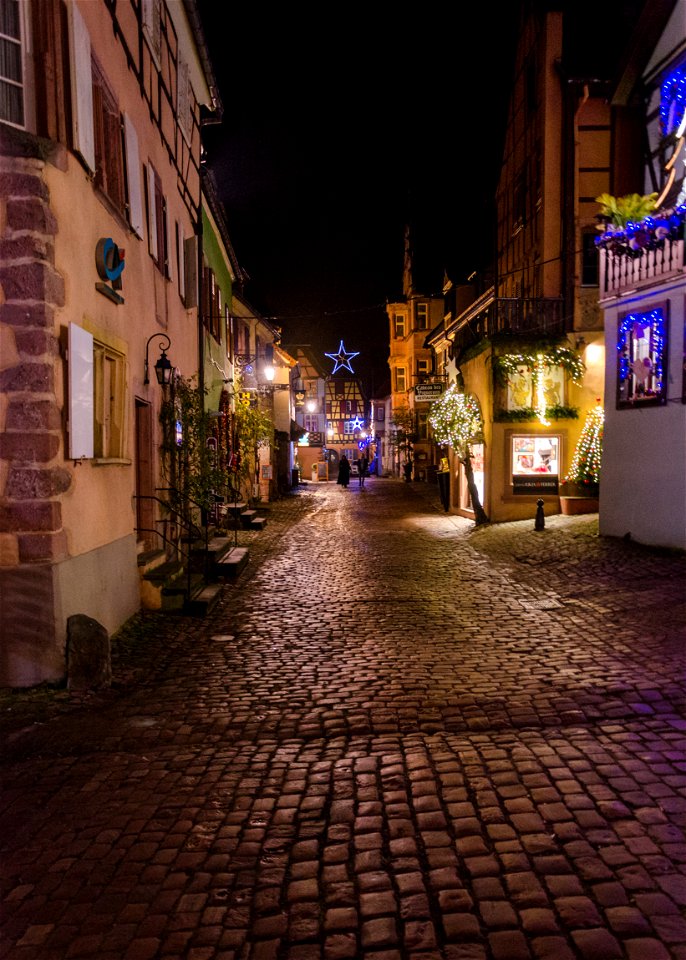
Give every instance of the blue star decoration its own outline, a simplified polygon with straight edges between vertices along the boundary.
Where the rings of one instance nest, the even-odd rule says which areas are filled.
[[[345,349],[343,339],[340,342],[338,353],[325,353],[325,355],[334,361],[334,368],[332,372],[334,375],[340,368],[344,368],[348,370],[352,373],[354,372],[350,362],[353,358],[359,355],[359,352],[347,352]]]
[[[356,430],[361,430],[364,425],[364,421],[362,421],[359,417],[355,417],[352,421],[352,428],[353,432]]]

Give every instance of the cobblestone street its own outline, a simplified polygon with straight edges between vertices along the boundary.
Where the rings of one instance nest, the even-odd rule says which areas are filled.
[[[138,617],[139,637],[114,638],[112,688],[83,695],[2,694],[0,729],[3,745],[0,845],[3,960],[239,960],[430,960],[686,960],[686,718],[685,714],[686,560],[682,555],[597,537],[597,516],[548,517],[543,532],[531,520],[483,527],[441,511],[436,486],[370,478],[364,488],[309,483],[271,506],[265,530],[239,533],[251,560],[236,583],[226,585],[220,605],[204,620],[149,614]]]

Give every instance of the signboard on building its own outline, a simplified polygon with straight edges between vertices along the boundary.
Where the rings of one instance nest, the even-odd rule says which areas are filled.
[[[444,394],[444,383],[421,383],[414,386],[415,402],[432,402],[438,399]]]
[[[512,480],[514,494],[534,495],[538,496],[543,495],[554,495],[558,494],[558,475],[530,474],[528,475],[513,475]]]

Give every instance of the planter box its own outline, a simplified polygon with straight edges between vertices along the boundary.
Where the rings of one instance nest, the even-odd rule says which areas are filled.
[[[596,497],[572,496],[560,496],[561,513],[564,515],[574,515],[599,512],[599,499]]]

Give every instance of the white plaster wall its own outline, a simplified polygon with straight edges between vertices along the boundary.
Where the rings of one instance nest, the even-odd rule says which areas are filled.
[[[96,620],[111,634],[139,610],[140,604],[139,580],[136,556],[136,537],[131,534],[84,554],[71,558],[56,566],[54,570],[55,586],[55,603],[57,626],[61,641],[66,641],[67,620],[71,615],[82,614]]]
[[[632,540],[649,545],[686,549],[686,405],[681,403],[686,281],[682,280],[635,295],[606,306],[605,320],[606,354],[605,424],[599,510],[599,531],[601,535],[619,537],[630,536]],[[616,410],[617,363],[616,337],[619,315],[632,311],[644,311],[665,300],[670,300],[668,351],[668,402],[666,406]]]

